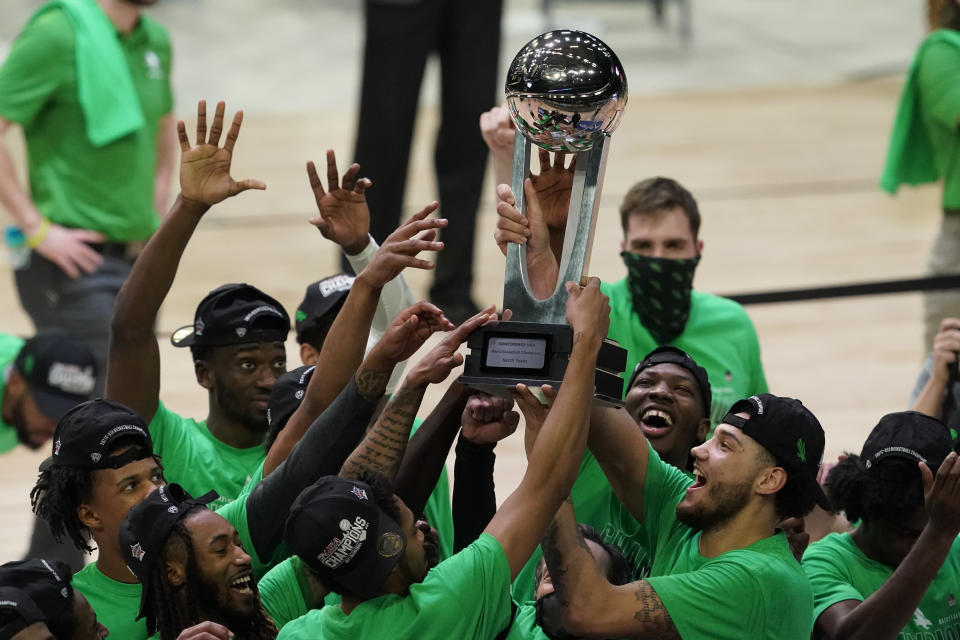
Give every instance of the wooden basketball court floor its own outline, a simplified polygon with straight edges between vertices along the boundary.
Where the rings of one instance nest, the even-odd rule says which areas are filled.
[[[624,192],[637,180],[656,174],[676,178],[697,196],[704,219],[701,234],[706,245],[695,282],[698,289],[721,294],[921,275],[939,219],[938,193],[935,187],[907,190],[892,199],[876,187],[902,77],[816,88],[688,94],[651,98],[634,95],[612,143],[590,272],[609,281],[626,274],[619,256],[620,230],[617,209]],[[305,160],[322,161],[325,148],[335,148],[342,162],[350,161],[354,113],[343,110],[277,117],[248,111],[235,155],[234,176],[265,179],[268,191],[246,193],[208,212],[190,246],[158,323],[161,333],[190,322],[196,304],[208,290],[228,281],[249,281],[274,295],[293,311],[307,283],[335,272],[338,251],[306,222],[315,209],[304,171]],[[919,293],[751,307],[771,391],[800,398],[816,413],[827,431],[827,459],[845,450],[858,450],[867,432],[884,413],[903,409],[924,353]],[[37,465],[48,453],[18,449],[0,457],[1,560],[14,559],[24,551],[30,525],[28,497]],[[161,337],[162,399],[172,408],[188,415],[203,416],[207,399],[194,380],[189,356]],[[495,216],[490,182],[477,222],[474,298],[483,303],[501,301],[503,260],[492,239]],[[421,113],[413,154],[406,207],[409,214],[436,196],[431,157],[437,113],[427,108]],[[518,482],[525,464],[519,434],[497,446],[497,490],[501,501]],[[0,266],[1,331],[25,334],[32,328],[18,304],[5,255]],[[405,274],[417,295],[426,296],[430,277],[421,273]],[[289,367],[299,365],[295,341],[288,341]],[[420,413],[425,414],[442,389],[433,388]]]

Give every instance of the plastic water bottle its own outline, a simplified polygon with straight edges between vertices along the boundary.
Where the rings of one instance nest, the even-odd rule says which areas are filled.
[[[21,270],[25,269],[30,265],[31,257],[31,250],[27,245],[27,240],[21,229],[15,226],[8,226],[5,230],[5,240],[10,256],[10,264],[14,270]]]

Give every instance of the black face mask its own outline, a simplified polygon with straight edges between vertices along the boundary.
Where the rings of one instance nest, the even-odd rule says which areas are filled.
[[[562,607],[555,591],[537,600],[535,604],[536,614],[536,623],[547,636],[553,640],[578,640],[578,636],[574,636],[568,633],[564,628],[562,624]]]
[[[633,307],[642,323],[659,345],[668,343],[681,335],[689,318],[693,277],[700,257],[685,259],[654,258],[621,251],[621,255],[628,270],[628,283]]]

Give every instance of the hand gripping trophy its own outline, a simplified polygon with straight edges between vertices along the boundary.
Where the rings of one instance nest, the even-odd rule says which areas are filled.
[[[545,383],[558,387],[563,377],[572,347],[572,331],[565,321],[567,294],[563,284],[568,281],[580,282],[588,269],[610,136],[617,127],[627,101],[627,82],[619,60],[613,51],[599,39],[582,31],[557,30],[542,34],[523,47],[511,63],[505,86],[507,103],[519,134],[515,139],[512,187],[519,211],[525,212],[523,184],[530,170],[531,143],[550,151],[577,153],[575,171],[557,284],[551,296],[539,300],[531,291],[524,245],[508,244],[504,288],[504,308],[514,312],[511,321],[480,328],[471,335],[462,383],[501,395],[519,382],[535,388]],[[595,401],[604,404],[621,405],[626,351],[609,339],[598,354]]]

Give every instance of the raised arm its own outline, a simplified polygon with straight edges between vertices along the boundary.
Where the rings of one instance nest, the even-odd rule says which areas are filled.
[[[153,328],[159,309],[171,287],[183,252],[199,221],[211,206],[248,189],[266,189],[265,183],[257,180],[235,181],[230,174],[233,150],[239,134],[243,116],[242,110],[236,113],[223,147],[218,146],[222,132],[225,106],[223,102],[218,103],[208,138],[205,101],[199,101],[198,108],[197,143],[191,148],[183,121],[177,123],[181,151],[180,192],[171,210],[138,259],[117,297],[112,317],[105,396],[130,406],[149,424],[158,406],[160,370],[159,350]]]
[[[960,531],[960,460],[955,452],[951,452],[941,465],[935,479],[925,464],[920,463],[929,519],[917,541],[892,574],[877,591],[862,601],[852,600],[841,601],[827,608],[815,621],[814,634],[816,638],[858,640],[893,640],[913,617],[921,600],[942,566]]]
[[[680,635],[662,602],[648,582],[640,581],[615,587],[601,574],[576,523],[572,504],[569,500],[561,506],[542,541],[543,550],[553,586],[563,612],[563,625],[566,631],[578,637],[591,638],[628,637],[679,640]]]
[[[420,252],[426,250],[439,251],[444,244],[434,241],[436,230],[446,225],[446,219],[426,219],[438,207],[435,201],[410,218],[387,238],[366,267],[356,278],[346,299],[331,328],[317,361],[317,369],[322,375],[313,376],[307,388],[305,398],[269,450],[263,473],[267,475],[281,463],[315,418],[321,414],[350,378],[363,358],[369,331],[383,287],[407,267],[430,269],[434,264],[416,257]],[[394,321],[405,322],[413,315],[429,322],[420,329],[447,330],[453,327],[432,304],[424,302],[403,311]],[[336,166],[327,169],[331,179],[336,184]],[[323,230],[322,219],[315,218],[313,222]],[[311,183],[318,179],[314,170],[311,177]]]
[[[374,426],[346,461],[340,471],[342,477],[356,477],[364,471],[373,471],[393,479],[396,475],[407,446],[412,425],[424,393],[428,384],[442,382],[456,366],[462,364],[463,356],[456,351],[473,330],[487,322],[496,320],[492,305],[466,321],[454,330],[410,369],[405,380]]]
[[[608,481],[619,499],[636,520],[643,522],[643,503],[644,485],[649,454],[649,446],[645,436],[633,419],[626,411],[604,408],[594,408],[591,413],[591,427],[588,442],[588,447],[599,463]]]
[[[567,319],[574,332],[573,348],[560,389],[533,448],[528,465],[520,484],[499,509],[485,530],[499,541],[508,559],[512,578],[516,577],[530,556],[551,519],[573,485],[586,443],[590,407],[593,393],[596,358],[609,326],[609,300],[601,293],[599,280],[593,277],[585,288],[566,282],[568,292]]]

